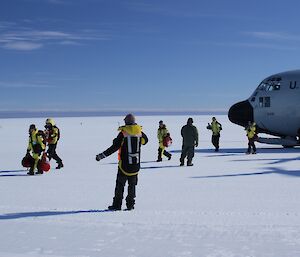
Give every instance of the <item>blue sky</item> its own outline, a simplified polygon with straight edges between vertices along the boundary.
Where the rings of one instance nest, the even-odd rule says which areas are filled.
[[[1,0],[0,8],[0,110],[75,110],[125,110],[227,110],[231,104],[248,97],[263,78],[271,74],[287,70],[299,68],[300,46],[300,20],[299,15],[300,3],[296,1],[279,1],[259,0],[247,1],[238,0],[232,1],[166,0]]]

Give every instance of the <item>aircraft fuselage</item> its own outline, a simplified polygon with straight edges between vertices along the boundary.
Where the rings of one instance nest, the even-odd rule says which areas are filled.
[[[299,136],[300,126],[300,70],[290,71],[276,74],[268,77],[262,81],[250,97],[245,101],[234,104],[230,109],[228,115],[231,122],[246,127],[249,121],[255,121],[257,125],[258,131],[284,138],[288,137],[295,138]]]

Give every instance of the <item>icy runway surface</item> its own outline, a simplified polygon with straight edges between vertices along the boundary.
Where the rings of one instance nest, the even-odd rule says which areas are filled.
[[[110,212],[105,211],[112,200],[117,170],[117,153],[99,162],[95,162],[95,155],[110,146],[113,138],[117,135],[118,122],[122,124],[122,117],[78,118],[61,118],[55,119],[61,130],[61,138],[57,151],[64,161],[65,169],[55,170],[55,163],[51,161],[52,167],[50,172],[40,176],[29,177],[19,163],[26,152],[29,125],[34,122],[39,128],[43,128],[45,119],[0,119],[0,257],[36,257],[40,256],[55,257],[97,257],[257,257],[300,257],[300,149],[286,149],[258,144],[258,155],[244,155],[247,144],[244,129],[230,123],[226,116],[216,116],[223,126],[220,153],[215,153],[210,142],[211,133],[205,129],[212,116],[193,116],[200,135],[200,142],[195,155],[193,167],[179,167],[181,143],[180,129],[186,122],[188,116],[152,117],[137,117],[138,122],[149,137],[149,142],[142,150],[142,163],[137,190],[136,209],[132,211]],[[173,155],[172,160],[156,163],[158,145],[156,137],[158,122],[161,118],[165,122],[171,133],[173,144],[169,149]]]

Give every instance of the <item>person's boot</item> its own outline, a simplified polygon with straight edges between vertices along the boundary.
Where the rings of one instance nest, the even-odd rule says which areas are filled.
[[[125,210],[133,210],[134,208],[134,203],[129,202],[131,203],[126,203],[126,204],[127,209]]]
[[[116,206],[112,204],[111,206],[108,206],[108,210],[114,211],[121,210],[121,207],[120,206]]]
[[[117,197],[117,200],[114,196],[112,205],[108,206],[108,210],[117,211],[117,210],[121,210],[122,202],[122,198],[120,201]]]
[[[43,170],[39,170],[35,173],[38,174],[43,174]]]
[[[184,166],[184,161],[180,160],[180,166]]]
[[[62,162],[58,163],[58,166],[55,168],[58,169],[65,167],[64,166]]]
[[[251,149],[248,145],[248,148],[246,152],[246,154],[251,154]]]
[[[134,205],[127,205],[127,209],[125,210],[129,210],[127,211],[132,210],[134,209]]]
[[[135,199],[131,199],[133,198],[126,197],[126,205],[127,209],[125,210],[133,210],[134,208],[135,203]]]
[[[29,172],[27,172],[27,175],[34,175],[34,171],[32,167],[29,169]]]
[[[191,160],[188,160],[187,165],[188,166],[193,166],[193,164]]]
[[[169,159],[167,160],[171,160],[172,154],[168,153],[170,152],[164,151],[164,155]]]

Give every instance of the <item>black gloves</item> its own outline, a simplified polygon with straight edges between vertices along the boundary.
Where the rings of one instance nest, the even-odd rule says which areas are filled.
[[[96,161],[100,161],[100,160],[105,158],[106,157],[103,153],[99,153],[101,154],[96,155]]]

